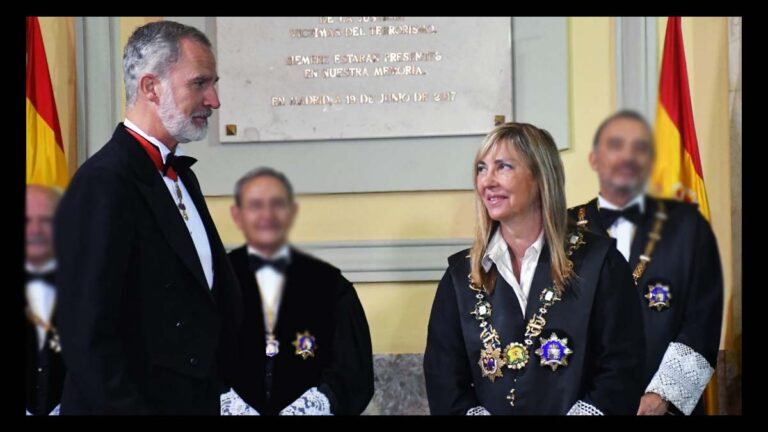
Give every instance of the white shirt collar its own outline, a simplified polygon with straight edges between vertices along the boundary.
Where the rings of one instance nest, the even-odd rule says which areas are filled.
[[[263,253],[259,251],[255,248],[249,245],[247,246],[247,250],[248,254],[253,254],[265,259],[273,260],[284,257],[290,261],[290,250],[288,244],[284,244],[272,257],[266,257]]]
[[[640,212],[644,213],[645,209],[645,205],[644,194],[640,193],[623,207],[619,207],[611,203],[605,199],[602,195],[598,194],[598,202],[599,208],[603,208],[611,210],[622,210],[631,206],[635,204],[639,204]]]
[[[132,122],[126,118],[123,123],[127,127],[140,135],[159,148],[162,158],[164,164],[169,153],[171,153],[170,149],[164,144],[156,138],[149,135],[142,130]],[[174,153],[176,156],[180,156],[184,155],[181,145],[177,143]]]
[[[56,259],[51,259],[39,267],[34,267],[30,262],[25,262],[25,267],[26,271],[32,274],[40,274],[47,273],[56,269]]]
[[[482,260],[482,265],[485,271],[489,271],[494,262],[498,263],[506,255],[508,255],[508,246],[501,233],[501,227],[497,227],[495,232],[488,245]],[[524,255],[528,255],[531,253],[535,253],[538,255],[541,251],[544,241],[544,231],[542,229],[534,243],[526,249]]]

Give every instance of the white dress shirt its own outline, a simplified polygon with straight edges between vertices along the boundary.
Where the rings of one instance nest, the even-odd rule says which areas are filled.
[[[623,217],[619,217],[607,230],[609,235],[617,240],[617,248],[628,262],[631,252],[631,244],[636,231],[636,225]],[[635,204],[639,204],[640,212],[644,214],[644,195],[640,194],[621,208],[609,202],[599,194],[598,201],[599,208],[603,208],[613,210],[622,210]]]
[[[209,289],[212,289],[213,279],[213,271],[212,254],[208,237],[201,218],[189,193],[179,176],[178,184],[182,194],[182,199],[187,211],[188,216],[188,220],[184,220],[179,210],[179,216],[185,223],[193,241],[197,253],[204,272]],[[137,133],[159,148],[164,163],[170,151],[164,144],[155,138],[145,133],[129,120],[125,118],[124,122],[125,126]],[[176,206],[178,205],[178,198],[176,192],[175,182],[170,178],[162,175],[162,172],[157,171],[166,185],[173,201]],[[177,145],[175,151],[175,155],[179,156],[183,155],[182,149],[181,145]]]
[[[525,316],[528,296],[532,280],[544,242],[543,228],[534,243],[526,249],[521,264],[521,274],[520,281],[515,277],[508,245],[501,234],[501,228],[498,227],[487,247],[482,260],[482,265],[485,271],[489,271],[492,265],[495,264],[499,273],[504,279],[513,289],[519,301],[523,316]]]
[[[27,299],[27,303],[32,313],[46,323],[50,323],[56,300],[56,291],[54,287],[44,280],[32,280],[25,285],[25,295]],[[33,274],[43,274],[55,270],[56,266],[55,260],[51,260],[42,266],[37,268],[26,262],[25,267],[28,273]],[[46,331],[43,326],[36,324],[38,346],[39,350],[43,349],[45,343]]]
[[[262,300],[266,330],[270,330],[269,326],[274,326],[276,323],[284,286],[285,276],[281,273],[270,266],[264,266],[255,272],[255,276]],[[284,245],[271,257],[267,257],[256,249],[249,245],[247,248],[248,254],[253,254],[265,259],[275,260],[279,258],[285,258],[290,260],[290,250],[288,245]],[[272,323],[267,322],[270,310],[272,313]]]

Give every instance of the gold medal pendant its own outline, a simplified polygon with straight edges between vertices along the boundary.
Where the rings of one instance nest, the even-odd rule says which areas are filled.
[[[182,192],[179,186],[178,181],[176,181],[175,184],[175,188],[178,200],[178,201],[177,205],[185,221],[186,221],[190,220],[188,214],[186,210],[186,207],[183,202],[183,197]]]
[[[501,378],[503,375],[502,368],[506,362],[501,357],[501,352],[500,348],[494,348],[490,345],[486,345],[484,350],[481,351],[478,365],[480,366],[483,378],[487,378],[492,382],[494,382],[496,378]]]
[[[275,339],[274,335],[270,334],[267,338],[266,345],[266,357],[272,357],[276,356],[279,352],[279,341]]]
[[[307,330],[302,333],[296,333],[296,340],[292,344],[296,349],[294,354],[301,356],[305,360],[310,357],[314,357],[317,346],[315,337],[311,335]]]

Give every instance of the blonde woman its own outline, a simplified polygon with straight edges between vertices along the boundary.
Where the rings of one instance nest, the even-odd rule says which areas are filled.
[[[611,239],[587,232],[583,223],[568,219],[564,193],[564,171],[555,143],[548,132],[528,124],[509,123],[498,126],[487,135],[474,160],[476,215],[476,232],[473,246],[448,258],[449,266],[438,287],[430,317],[424,367],[428,399],[432,414],[598,414],[634,414],[641,394],[644,351],[642,319],[628,266]]]

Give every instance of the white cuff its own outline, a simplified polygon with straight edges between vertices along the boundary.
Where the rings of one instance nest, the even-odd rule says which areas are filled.
[[[60,404],[56,404],[58,405],[53,408],[53,410],[47,415],[52,416],[56,416],[60,415]],[[26,416],[33,416],[33,414],[27,410],[25,408],[26,414]]]
[[[652,392],[658,394],[665,400],[673,404],[686,415],[690,415],[702,394],[714,371],[707,360],[701,355],[691,348],[682,343],[672,342],[665,353],[659,368],[646,389],[646,393]]]
[[[330,402],[326,396],[315,387],[312,387],[295,401],[281,411],[278,415],[332,415],[330,408]]]
[[[243,415],[256,416],[260,415],[257,410],[256,410],[249,405],[232,389],[226,393],[220,395],[220,416],[236,416]]]
[[[578,400],[571,408],[566,415],[571,416],[580,415],[599,416],[603,416],[604,413],[594,406],[588,403]]]
[[[469,416],[491,416],[490,412],[486,410],[483,406],[477,406],[472,408],[471,408],[467,411],[466,415]]]

